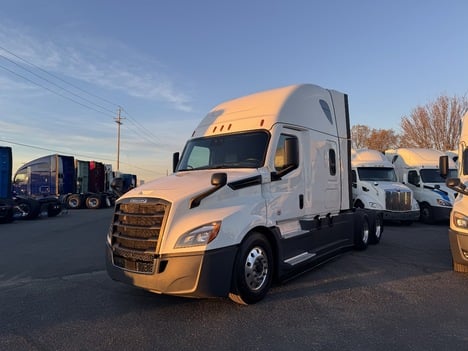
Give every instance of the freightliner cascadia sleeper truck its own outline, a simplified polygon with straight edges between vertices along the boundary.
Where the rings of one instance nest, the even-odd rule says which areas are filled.
[[[351,145],[347,94],[305,83],[257,93],[222,103],[211,110],[196,128],[180,156],[174,153],[174,174],[147,183],[128,192],[117,200],[113,217],[107,237],[107,271],[112,278],[156,293],[193,297],[228,296],[237,303],[249,304],[261,301],[273,282],[283,280],[313,267],[348,249],[365,249],[369,243],[378,243],[382,233],[382,216],[377,212],[353,208],[351,194]]]

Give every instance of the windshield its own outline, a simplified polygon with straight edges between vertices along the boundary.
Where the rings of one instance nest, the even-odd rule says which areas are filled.
[[[363,181],[385,181],[396,182],[397,180],[395,172],[393,168],[389,167],[359,167],[358,169],[359,179]]]
[[[422,169],[421,168],[420,173],[421,178],[424,183],[445,183],[445,178],[442,178],[440,174],[440,170],[438,169]],[[450,169],[448,173],[447,178],[456,178],[458,177],[456,169]]]
[[[203,169],[236,168],[258,168],[263,166],[264,162],[269,138],[269,134],[264,131],[257,131],[247,133],[231,134],[212,137],[206,137],[189,140],[185,147],[176,171]]]

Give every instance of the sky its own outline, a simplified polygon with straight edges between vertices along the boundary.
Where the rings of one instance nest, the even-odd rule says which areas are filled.
[[[120,128],[119,171],[137,174],[140,180],[148,181],[171,173],[173,152],[180,151],[198,123],[210,109],[223,101],[260,91],[298,83],[310,83],[347,93],[349,97],[351,125],[361,124],[378,129],[392,129],[399,134],[401,118],[410,115],[415,108],[433,102],[439,95],[464,96],[468,93],[467,77],[468,37],[467,17],[468,2],[464,0],[379,0],[238,0],[234,1],[210,0],[133,0],[0,0],[0,146],[12,146],[14,170],[32,159],[54,153],[72,155],[79,159],[100,161],[117,167],[117,116],[120,108],[121,123]]]

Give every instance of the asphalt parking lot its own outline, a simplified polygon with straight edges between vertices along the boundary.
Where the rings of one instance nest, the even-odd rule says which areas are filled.
[[[446,222],[431,226],[415,222],[412,226],[386,225],[381,243],[361,252],[351,251],[285,284],[274,286],[265,299],[256,305],[239,306],[226,299],[211,299],[199,300],[157,295],[112,281],[105,272],[104,249],[105,237],[112,213],[111,209],[99,210],[76,210],[57,217],[0,225],[0,350],[237,350],[241,349],[262,350],[466,350],[468,343],[468,274],[452,272]]]

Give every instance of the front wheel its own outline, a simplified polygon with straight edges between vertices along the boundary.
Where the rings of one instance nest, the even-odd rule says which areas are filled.
[[[20,199],[17,203],[18,210],[20,213],[21,218],[31,220],[29,219],[34,219],[38,217],[40,213],[40,205],[36,200],[32,199]]]
[[[373,223],[371,232],[369,238],[369,243],[372,244],[378,244],[380,241],[384,230],[383,217],[381,213],[379,213],[375,216],[375,220]]]
[[[425,203],[424,203],[420,205],[420,220],[424,223],[429,224],[433,224],[434,222],[433,209],[429,204]]]
[[[270,244],[266,238],[260,233],[252,233],[242,244],[236,258],[233,270],[233,279],[229,296],[231,300],[237,303],[246,305],[255,303],[263,299],[267,293],[271,285],[273,278],[273,257]]]
[[[370,230],[369,220],[367,214],[357,211],[356,216],[354,230],[354,248],[357,250],[365,250],[369,244]]]

